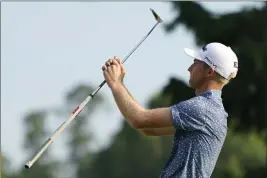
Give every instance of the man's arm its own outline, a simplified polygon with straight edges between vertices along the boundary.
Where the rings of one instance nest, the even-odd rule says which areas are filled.
[[[176,130],[175,131],[174,127],[165,127],[163,128],[153,128],[143,129],[139,129],[140,132],[147,136],[172,136],[174,135]]]
[[[151,128],[139,129],[139,131],[143,134],[147,136],[173,136],[175,132],[175,131],[174,127],[164,127],[160,128]],[[129,91],[124,84],[125,83],[122,83],[124,88],[125,88],[127,92],[131,97],[134,101],[135,101],[133,97]]]
[[[111,90],[117,105],[122,114],[131,126],[137,129],[161,128],[164,127],[173,127],[171,111],[167,108],[162,108],[152,109],[148,110],[144,108],[136,101],[132,97],[129,92],[122,83],[118,83],[118,84],[112,87]]]
[[[131,94],[124,84],[123,82],[122,84],[123,86],[131,98],[135,101],[136,101]]]
[[[172,118],[172,114],[169,108],[162,108],[147,110],[140,106],[138,102],[134,100],[127,90],[123,85],[123,79],[125,74],[125,70],[122,64],[119,59],[115,55],[114,59],[110,59],[102,68],[104,75],[106,81],[112,92],[115,101],[119,109],[124,117],[132,127],[137,128],[135,129],[152,128],[173,127]]]

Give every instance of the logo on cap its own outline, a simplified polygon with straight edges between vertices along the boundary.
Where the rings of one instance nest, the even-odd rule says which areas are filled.
[[[238,62],[234,62],[234,67],[237,68],[238,68]]]
[[[215,68],[217,68],[217,65],[212,62],[208,57],[205,57],[206,60]]]
[[[202,49],[204,52],[207,51],[207,47],[206,46],[208,45],[206,45],[202,47]]]

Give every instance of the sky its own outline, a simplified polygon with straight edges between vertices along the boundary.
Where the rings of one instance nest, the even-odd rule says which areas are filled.
[[[154,9],[166,23],[171,21],[175,15],[170,4],[163,2],[45,2],[3,2],[1,6],[1,149],[11,162],[14,169],[23,166],[30,157],[23,148],[23,137],[24,131],[23,118],[27,112],[45,108],[53,108],[64,104],[64,97],[67,91],[79,84],[90,84],[96,88],[104,79],[102,74],[101,67],[107,60],[115,55],[123,59],[132,49],[147,33],[155,23],[154,19],[149,9]],[[172,34],[168,34],[163,30],[163,25],[159,25],[146,40],[128,60],[125,64],[126,69],[125,84],[133,96],[145,107],[148,99],[159,91],[168,81],[169,77],[173,76],[187,81],[189,76],[187,69],[192,61],[183,51],[184,47],[196,48],[192,34],[183,27],[178,27]],[[99,107],[90,122],[90,127],[98,140],[95,144],[95,148],[108,145],[112,136],[118,132],[122,123],[121,115],[114,102],[109,88],[105,85],[98,94],[104,96],[108,107]],[[236,11],[245,6],[260,6],[260,2],[201,2],[205,7],[216,13],[224,13]],[[64,158],[66,154],[63,141],[66,136],[64,131],[48,149],[53,149],[54,156],[60,159]],[[70,116],[66,114],[66,118],[49,117],[49,131],[53,132]]]

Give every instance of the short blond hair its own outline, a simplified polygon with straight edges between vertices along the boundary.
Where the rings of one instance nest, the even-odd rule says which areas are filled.
[[[236,77],[237,74],[237,70],[236,72],[232,72],[229,76],[228,78],[225,78],[220,75],[220,74],[215,71],[216,77],[216,81],[223,85],[223,86],[229,83],[229,81]],[[204,63],[204,67],[206,68],[210,68],[210,66],[204,62],[202,63]]]
[[[236,77],[237,72],[232,72],[228,78],[225,78],[221,76],[221,75],[216,72],[216,77],[217,81],[223,85],[223,86],[229,83],[229,81]]]

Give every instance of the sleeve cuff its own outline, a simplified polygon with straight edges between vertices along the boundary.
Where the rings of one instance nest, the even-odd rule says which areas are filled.
[[[171,106],[170,109],[172,117],[172,123],[175,129],[180,129],[181,127],[180,113],[179,112],[177,109],[178,108],[174,105],[175,106]]]

